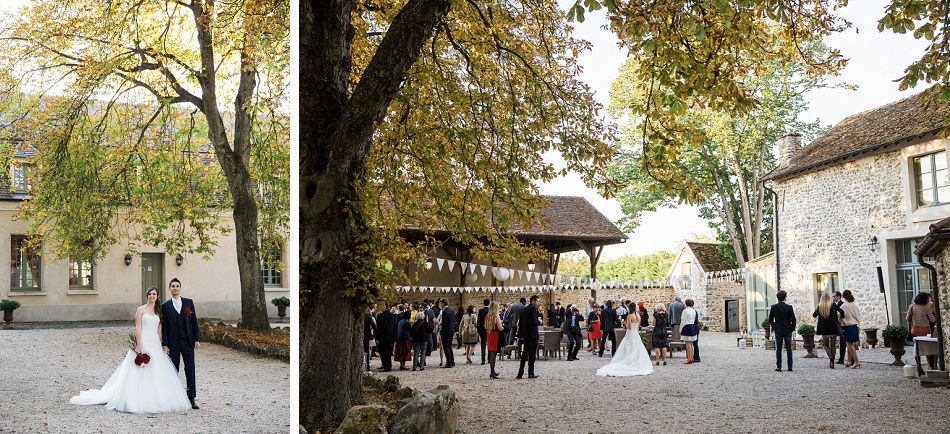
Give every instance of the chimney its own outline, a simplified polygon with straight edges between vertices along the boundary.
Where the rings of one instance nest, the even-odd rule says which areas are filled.
[[[778,164],[780,165],[785,164],[795,157],[801,148],[801,137],[800,133],[794,132],[786,134],[778,139],[777,144],[779,157]]]

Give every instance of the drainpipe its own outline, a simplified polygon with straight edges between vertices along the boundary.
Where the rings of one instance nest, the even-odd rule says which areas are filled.
[[[918,254],[918,261],[920,265],[930,270],[931,286],[933,290],[933,295],[935,311],[938,346],[938,369],[945,372],[944,341],[939,296],[939,290],[937,284],[937,273],[934,266],[924,261],[923,257]]]
[[[778,197],[776,192],[770,188],[766,187],[763,181],[763,186],[768,193],[772,195],[773,199],[773,251],[774,253],[776,266],[775,275],[776,293],[781,290],[780,277],[779,239],[779,230]]]

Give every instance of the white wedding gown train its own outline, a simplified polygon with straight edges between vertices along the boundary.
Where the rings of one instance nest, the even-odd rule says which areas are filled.
[[[106,408],[129,413],[154,413],[179,412],[191,409],[191,405],[177,372],[170,358],[164,353],[158,333],[159,317],[152,314],[143,314],[141,344],[142,351],[151,357],[150,362],[144,366],[136,366],[134,362],[136,354],[129,350],[124,359],[102,388],[83,391],[70,399],[70,403],[78,405],[106,404]]]
[[[644,345],[637,330],[627,330],[625,337],[619,345],[616,352],[609,363],[597,370],[596,375],[601,376],[620,377],[627,376],[650,375],[653,371],[653,367],[651,358]]]

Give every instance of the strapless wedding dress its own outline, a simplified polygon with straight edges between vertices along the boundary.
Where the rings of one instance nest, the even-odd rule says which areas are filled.
[[[653,373],[653,368],[652,361],[641,339],[637,330],[627,330],[626,335],[618,347],[609,364],[602,367],[595,374],[599,376],[608,376],[615,377],[628,376],[647,375]]]
[[[70,399],[70,403],[78,405],[106,404],[106,408],[129,413],[154,413],[179,412],[191,409],[191,405],[177,372],[170,358],[164,353],[158,333],[159,319],[157,315],[147,313],[142,316],[141,350],[150,356],[150,362],[143,366],[136,366],[134,362],[136,355],[135,351],[128,351],[124,359],[102,388],[86,390]]]

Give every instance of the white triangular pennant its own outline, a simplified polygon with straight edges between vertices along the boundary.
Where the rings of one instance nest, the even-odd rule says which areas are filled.
[[[456,261],[452,260],[447,260],[448,267],[448,271],[450,272],[454,271],[454,266],[455,268]]]
[[[480,265],[481,271],[482,276],[485,276],[487,272],[488,268],[488,266],[486,265]]]

